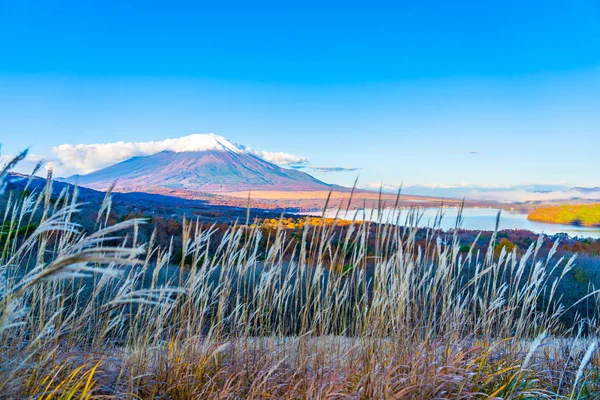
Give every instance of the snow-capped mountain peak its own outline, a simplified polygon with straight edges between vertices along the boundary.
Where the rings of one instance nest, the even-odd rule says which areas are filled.
[[[177,152],[210,151],[231,151],[237,153],[245,153],[246,151],[244,147],[230,141],[222,136],[211,133],[207,134],[194,134],[175,139],[167,139],[163,141],[164,150]]]
[[[120,181],[118,189],[128,191],[136,190],[140,191],[173,189],[191,191],[218,192],[244,190],[315,190],[328,191],[331,186],[301,171],[285,168],[268,161],[294,157],[284,153],[261,152],[235,143],[223,137],[212,134],[195,134],[176,139],[169,139],[159,142],[147,142],[132,144],[116,144],[132,153],[132,157],[84,175],[75,175],[63,180],[91,188],[104,190],[112,185],[114,181]]]

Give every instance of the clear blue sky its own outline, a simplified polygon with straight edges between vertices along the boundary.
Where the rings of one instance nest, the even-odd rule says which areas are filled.
[[[600,3],[596,1],[483,1],[461,2],[433,1],[391,2],[190,2],[54,1],[0,0],[0,141],[9,155],[31,144],[33,153],[51,155],[52,145],[156,140],[212,131],[234,141],[262,150],[287,152],[307,157],[314,166],[359,167],[363,185],[374,182],[508,184],[563,181],[573,184],[600,185],[597,154],[600,147]],[[352,183],[357,172],[316,174],[326,180],[344,184]]]

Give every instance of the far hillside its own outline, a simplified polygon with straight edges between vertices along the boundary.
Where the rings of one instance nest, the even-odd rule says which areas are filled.
[[[528,215],[528,219],[534,221],[562,224],[568,224],[582,226],[595,227],[600,226],[600,203],[596,203],[594,204],[564,205],[541,207],[534,210]]]

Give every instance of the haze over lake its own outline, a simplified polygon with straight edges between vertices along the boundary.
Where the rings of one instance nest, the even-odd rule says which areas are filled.
[[[521,229],[552,235],[559,233],[566,233],[571,236],[600,238],[600,228],[582,227],[570,225],[553,224],[531,221],[527,219],[527,214],[523,213],[489,208],[465,208],[463,211],[461,228],[469,230],[485,230],[490,231],[495,229],[497,213],[501,212],[499,230],[510,229]],[[356,214],[356,219],[378,221],[378,211],[374,209],[362,209],[357,211],[352,209],[346,214],[345,210],[340,211],[338,217],[351,220]],[[421,227],[432,226],[440,212],[440,208],[421,208],[417,210],[421,218],[417,226]],[[454,228],[459,209],[454,207],[443,208],[443,216],[440,227],[445,230]],[[397,212],[390,209],[385,209],[381,220],[394,222],[398,220],[400,224],[405,225],[407,221],[408,210],[401,210],[399,221]],[[335,217],[337,212],[333,209],[326,212],[326,217]],[[309,213],[321,216],[320,212]]]

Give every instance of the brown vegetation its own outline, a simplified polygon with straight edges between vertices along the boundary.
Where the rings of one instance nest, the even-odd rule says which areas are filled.
[[[575,259],[555,259],[558,243],[542,256],[543,239],[531,243],[520,255],[506,246],[495,256],[497,234],[492,234],[484,254],[473,245],[463,251],[458,234],[429,230],[417,244],[417,228],[352,222],[340,230],[335,222],[313,220],[288,230],[283,220],[272,227],[231,226],[218,238],[214,228],[182,221],[181,266],[172,266],[175,246],[155,246],[158,230],[146,241],[138,237],[143,221],[132,216],[115,225],[108,223],[112,203],[108,196],[94,219],[95,229],[86,235],[71,219],[79,212],[76,193],[66,191],[52,204],[48,191],[10,198],[2,215],[3,234],[0,261],[0,392],[6,397],[61,398],[286,399],[321,398],[335,399],[406,398],[594,398],[600,389],[596,292],[588,292],[578,300],[593,303],[589,320],[578,318],[571,327],[561,324],[560,318],[571,305],[563,305],[556,288],[573,270]],[[42,213],[34,230],[21,230],[38,212]],[[178,228],[165,222],[164,230]]]

